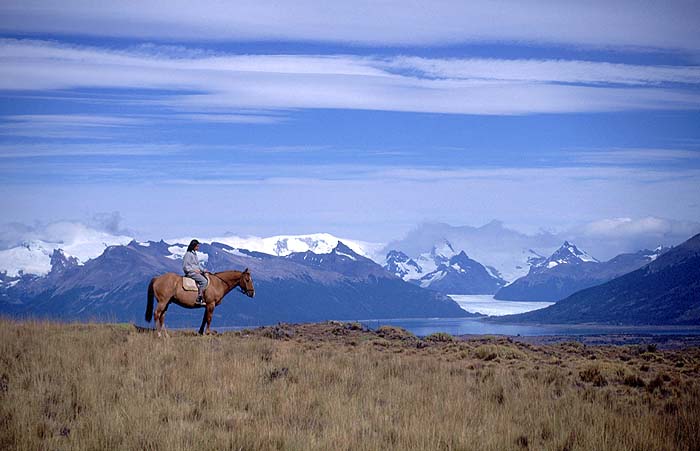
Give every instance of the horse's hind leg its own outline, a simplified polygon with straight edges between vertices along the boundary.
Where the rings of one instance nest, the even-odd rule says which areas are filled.
[[[205,315],[206,323],[206,333],[208,336],[211,332],[210,327],[213,316],[213,314],[215,305],[212,301],[212,303],[207,304]]]
[[[164,323],[165,315],[167,310],[167,306],[166,305],[166,309],[164,309],[160,317],[160,325],[165,337],[169,339],[169,335],[166,328],[165,329]]]
[[[161,310],[160,303],[158,303],[154,312],[154,324],[155,324],[158,337],[161,337],[161,327],[160,318],[162,313]]]
[[[154,315],[154,320],[157,327],[157,333],[158,337],[162,337],[161,332],[164,332],[165,336],[168,337],[167,331],[165,331],[164,322],[165,315],[167,308],[167,303],[159,302],[155,310]]]

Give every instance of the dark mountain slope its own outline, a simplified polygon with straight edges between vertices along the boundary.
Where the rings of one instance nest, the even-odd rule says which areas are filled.
[[[580,291],[547,308],[523,314],[500,318],[496,321],[511,322],[566,323],[590,323],[644,325],[658,324],[671,325],[700,325],[700,235],[696,235],[687,241],[661,255],[654,261],[639,269],[598,286]]]
[[[656,251],[640,251],[635,253],[621,254],[606,262],[599,262],[578,249],[575,245],[566,242],[548,258],[531,266],[529,273],[525,276],[502,288],[496,293],[495,298],[501,300],[526,301],[558,301],[578,291],[601,284],[637,269],[652,261],[666,249],[660,249]]]

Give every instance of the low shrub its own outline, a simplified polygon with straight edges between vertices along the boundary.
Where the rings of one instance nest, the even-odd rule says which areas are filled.
[[[400,327],[388,326],[380,326],[376,331],[377,335],[383,338],[398,340],[405,340],[416,339],[415,335],[405,329]]]
[[[496,348],[494,345],[483,345],[476,348],[474,352],[476,357],[482,360],[488,361],[496,359],[498,356]]]
[[[289,370],[286,366],[281,368],[274,368],[270,370],[266,373],[266,379],[271,382],[277,379],[283,378],[288,376],[289,372]]]
[[[657,375],[655,378],[650,381],[647,385],[647,389],[649,392],[653,392],[657,389],[662,388],[663,386],[664,379],[661,375]]]
[[[603,386],[607,385],[607,381],[605,377],[601,373],[597,366],[592,366],[580,371],[579,376],[583,382],[591,383],[595,386]]]
[[[425,340],[435,342],[452,342],[454,341],[454,337],[449,334],[442,332],[437,332],[425,337]]]
[[[626,385],[632,387],[644,387],[646,384],[642,378],[637,375],[630,374],[625,377],[623,381],[624,385]]]
[[[523,360],[527,357],[525,353],[514,347],[508,345],[502,346],[490,344],[478,346],[474,351],[477,358],[488,361],[493,360],[500,357],[500,358],[512,360]]]

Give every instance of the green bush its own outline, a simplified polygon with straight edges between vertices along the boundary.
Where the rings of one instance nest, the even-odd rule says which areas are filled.
[[[442,332],[438,332],[430,335],[425,338],[425,340],[433,342],[452,342],[455,340],[454,337],[449,334]]]

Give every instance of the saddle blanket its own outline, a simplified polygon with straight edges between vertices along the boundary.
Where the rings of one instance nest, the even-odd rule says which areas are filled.
[[[196,283],[194,279],[184,276],[182,278],[182,286],[185,291],[198,291],[198,288]],[[210,280],[209,279],[208,275],[204,275],[207,279],[208,282]]]

